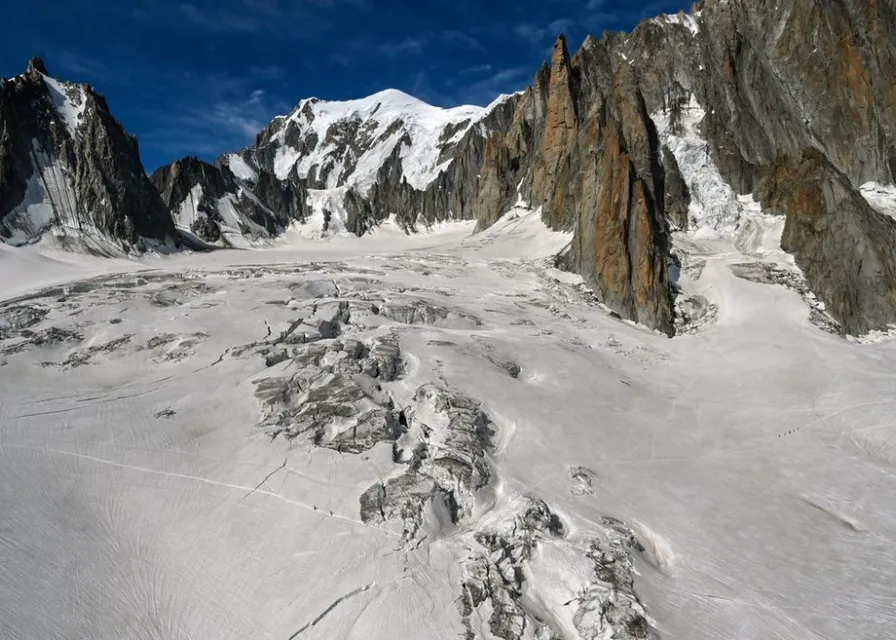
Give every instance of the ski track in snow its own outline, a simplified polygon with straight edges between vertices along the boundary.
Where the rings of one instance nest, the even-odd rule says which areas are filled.
[[[677,237],[705,265],[682,276],[682,286],[718,305],[718,315],[699,330],[672,340],[613,318],[591,299],[577,277],[555,271],[549,257],[569,243],[569,235],[549,233],[522,203],[489,231],[470,237],[470,224],[441,225],[434,233],[409,237],[385,224],[364,240],[340,237],[251,252],[235,251],[124,261],[49,254],[42,247],[0,248],[0,265],[9,276],[0,319],[0,637],[333,639],[457,638],[465,632],[458,606],[470,558],[484,557],[474,535],[491,529],[514,541],[507,520],[538,498],[560,519],[563,535],[537,534],[532,558],[517,561],[525,578],[522,611],[547,616],[564,639],[578,637],[572,619],[585,591],[600,591],[583,556],[610,516],[630,527],[644,551],[634,554],[634,588],[661,638],[883,638],[896,626],[896,511],[896,449],[894,343],[854,344],[809,323],[809,306],[791,289],[736,277],[729,265],[762,260],[788,265],[774,246],[774,228],[758,217],[759,239],[734,246],[714,231],[757,215],[747,204],[730,200],[728,210],[692,213],[713,228]],[[419,537],[407,541],[400,521],[363,521],[359,498],[372,487],[388,485],[398,500],[408,472],[388,440],[353,453],[332,440],[352,433],[350,425],[332,425],[315,446],[313,433],[271,438],[266,430],[258,383],[296,375],[289,351],[330,331],[340,300],[352,315],[337,337],[322,337],[308,348],[396,336],[403,369],[369,393],[384,395],[410,425],[401,447],[477,455],[451,439],[447,424],[416,392],[430,384],[481,403],[492,436],[482,464],[493,477],[466,507],[471,514],[454,527],[436,506],[423,510]],[[338,377],[323,366],[345,357],[337,348],[320,357],[325,377]],[[489,619],[488,603],[467,617],[473,627]],[[711,170],[700,163],[689,176],[713,182]],[[701,141],[681,138],[685,156]]]

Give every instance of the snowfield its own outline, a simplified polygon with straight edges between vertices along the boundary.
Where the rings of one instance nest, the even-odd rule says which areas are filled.
[[[3,638],[362,640],[492,638],[876,639],[890,637],[896,624],[896,400],[895,343],[856,344],[824,330],[784,255],[774,249],[782,225],[731,202],[731,216],[746,216],[736,247],[714,234],[695,233],[680,242],[682,297],[700,297],[711,310],[685,334],[671,340],[606,314],[576,277],[554,270],[552,258],[570,239],[548,231],[522,204],[486,233],[471,235],[471,223],[448,224],[412,237],[387,224],[365,239],[289,240],[266,250],[105,261],[0,245],[0,268],[6,276],[0,306],[0,632]],[[686,155],[700,143],[684,137],[679,148]],[[706,210],[719,223],[735,221]]]

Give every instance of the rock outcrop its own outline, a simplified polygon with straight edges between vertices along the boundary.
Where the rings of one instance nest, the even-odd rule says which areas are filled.
[[[86,85],[65,83],[52,79],[42,61],[33,59],[25,74],[0,81],[0,239],[10,244],[19,245],[35,242],[51,229],[61,246],[99,252],[142,250],[150,245],[175,244],[177,234],[159,194],[147,178],[139,157],[137,140],[128,134],[112,116],[104,98]]]
[[[571,60],[563,36],[556,43],[550,69],[545,66],[519,102],[511,131],[490,141],[483,171],[485,185],[479,197],[480,228],[494,221],[516,196],[515,184],[532,206],[542,206],[545,223],[554,229],[574,231],[572,246],[563,261],[566,267],[584,276],[602,302],[621,315],[670,334],[674,331],[672,299],[667,270],[668,236],[664,212],[667,199],[663,161],[656,131],[639,88],[638,79],[631,66],[622,65],[604,82],[589,75],[603,66],[590,61],[588,48]]]
[[[869,233],[887,221],[869,217],[858,187],[870,181],[885,184],[894,182],[896,78],[896,7],[890,2],[838,0],[825,6],[811,0],[702,0],[691,12],[643,21],[631,34],[611,33],[598,40],[589,37],[571,59],[562,38],[557,42],[551,65],[539,71],[532,86],[518,101],[511,127],[486,141],[477,211],[481,229],[493,224],[520,192],[534,206],[541,206],[547,225],[576,232],[564,264],[585,277],[603,302],[623,316],[672,334],[674,328],[667,264],[670,231],[688,230],[691,195],[674,152],[658,143],[654,119],[660,114],[671,133],[677,134],[685,109],[702,111],[696,126],[708,156],[700,161],[715,168],[730,194],[711,218],[739,209],[735,195],[761,194],[778,184],[772,210],[789,218],[784,247],[795,254],[810,286],[849,332],[886,327],[896,310],[896,299],[883,293],[896,288],[896,280],[883,260],[893,243],[889,232]],[[814,150],[814,169],[789,173],[807,184],[794,186],[797,193],[811,193],[825,183],[823,200],[780,196],[782,158],[798,163],[806,150]],[[839,200],[852,214],[840,213],[834,223],[834,204]],[[880,268],[863,266],[863,255],[873,256]],[[806,216],[820,215],[825,223],[805,225]]]
[[[778,163],[770,174],[764,195],[764,203],[771,211],[786,214],[786,222],[782,243],[783,248],[794,256],[809,282],[813,283],[814,294],[827,303],[827,311],[839,321],[845,331],[853,335],[896,324],[896,219],[875,211],[851,185],[846,175],[837,169],[820,151],[811,149],[800,160]]]

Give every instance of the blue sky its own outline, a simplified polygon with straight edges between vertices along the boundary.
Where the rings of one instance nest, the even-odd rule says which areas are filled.
[[[486,104],[499,94],[526,87],[560,31],[565,33],[575,49],[589,32],[599,36],[604,30],[628,30],[644,17],[691,8],[690,0],[650,0],[643,2],[602,0],[223,0],[29,0],[9,2],[3,11],[6,27],[0,42],[0,75],[7,77],[23,72],[31,55],[41,55],[53,76],[90,83],[105,94],[115,116],[139,139],[144,163],[148,171],[185,154],[209,159],[251,143],[256,133],[275,115],[287,112],[303,98],[345,99],[361,97],[385,88],[398,88],[436,105]]]

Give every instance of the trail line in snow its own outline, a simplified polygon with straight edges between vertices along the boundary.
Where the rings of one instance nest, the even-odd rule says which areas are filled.
[[[392,537],[401,538],[399,535],[382,528],[369,525],[357,520],[337,515],[330,515],[303,503],[290,499],[268,490],[254,490],[250,487],[217,481],[206,478],[173,472],[169,472],[111,461],[84,454],[42,447],[0,443],[0,449],[7,448],[29,450],[72,457],[118,468],[178,479],[189,480],[220,487],[268,496],[316,514],[321,517],[341,520],[356,525],[381,532]]]

